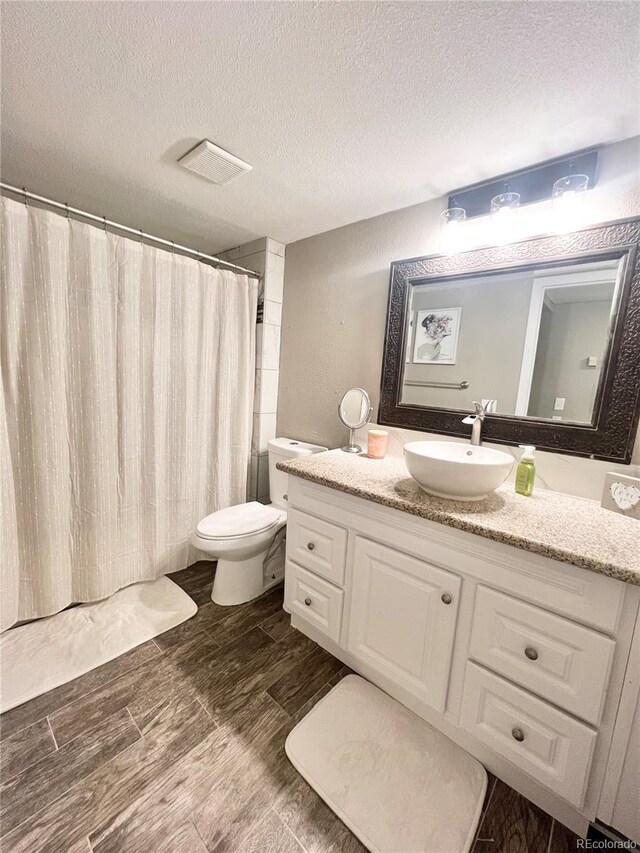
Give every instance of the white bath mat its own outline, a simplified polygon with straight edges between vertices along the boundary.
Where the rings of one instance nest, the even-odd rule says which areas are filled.
[[[155,581],[139,583],[120,590],[105,600],[76,607],[4,632],[0,637],[0,712],[6,711],[79,676],[107,662],[188,619],[197,612],[197,604],[169,578],[162,577]]]
[[[343,679],[291,732],[286,742],[286,752],[293,765],[367,848],[374,853],[465,853],[470,849],[481,812],[487,784],[486,771],[478,761],[396,701],[360,677],[351,675]]]

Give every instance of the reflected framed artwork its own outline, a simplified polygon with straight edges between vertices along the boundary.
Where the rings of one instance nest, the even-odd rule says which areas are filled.
[[[452,365],[456,363],[456,356],[462,311],[461,307],[421,310],[416,312],[414,349],[413,354],[413,364],[441,364]]]

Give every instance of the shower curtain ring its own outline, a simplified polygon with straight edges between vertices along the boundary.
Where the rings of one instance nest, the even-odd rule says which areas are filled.
[[[141,245],[143,241],[143,233],[144,233],[142,229],[139,229],[140,237],[139,243],[140,241]]]
[[[107,232],[107,223],[106,216],[103,215],[103,225],[105,233]]]
[[[66,211],[66,217],[69,221],[70,218],[70,214],[69,205],[66,201],[64,204]]]
[[[26,187],[23,186],[22,188],[24,200],[25,207],[28,207],[28,199],[27,194]]]

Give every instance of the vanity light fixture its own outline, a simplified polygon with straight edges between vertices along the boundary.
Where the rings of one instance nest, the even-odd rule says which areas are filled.
[[[597,168],[598,158],[598,148],[592,148],[575,152],[522,169],[497,176],[489,180],[453,190],[449,193],[448,208],[459,207],[465,210],[467,222],[475,218],[486,217],[495,207],[502,208],[510,202],[505,196],[512,192],[520,195],[520,208],[526,208],[536,203],[551,200],[553,187],[567,177],[588,176],[588,189],[596,187],[598,176]],[[561,190],[574,188],[570,186],[562,186]],[[521,220],[519,213],[516,218]]]
[[[454,254],[462,249],[461,240],[460,226],[466,219],[466,212],[464,208],[455,206],[455,198],[452,203],[454,204],[441,213],[441,236],[440,241],[442,254]]]
[[[556,232],[563,233],[576,230],[581,226],[584,212],[586,198],[585,194],[589,186],[589,177],[585,174],[573,174],[573,164],[571,164],[572,173],[556,181],[553,185],[552,196],[554,227]]]

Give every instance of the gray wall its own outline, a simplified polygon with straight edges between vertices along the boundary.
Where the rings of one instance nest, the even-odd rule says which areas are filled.
[[[361,386],[370,392],[375,413],[377,409],[388,291],[389,263],[394,260],[439,252],[439,215],[445,206],[445,199],[440,199],[396,211],[312,237],[286,246],[285,274],[277,429],[278,434],[335,447],[345,442],[346,434],[337,417],[337,403],[348,387]],[[601,155],[599,184],[592,192],[590,204],[596,206],[590,221],[597,222],[640,214],[640,178],[638,174],[638,137],[605,148]]]
[[[393,260],[437,251],[439,235],[437,224],[443,201],[438,200],[363,221],[289,245],[286,250],[278,413],[278,433],[329,446],[344,444],[346,433],[337,416],[337,404],[348,387],[359,386],[365,388],[371,397],[375,415],[377,410],[388,292],[389,264]]]

